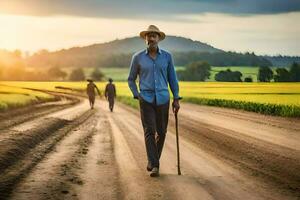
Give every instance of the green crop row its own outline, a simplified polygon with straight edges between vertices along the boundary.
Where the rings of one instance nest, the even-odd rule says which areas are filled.
[[[288,117],[300,117],[300,108],[299,106],[291,105],[282,105],[266,103],[248,102],[244,101],[240,101],[223,99],[219,99],[199,98],[195,98],[187,97],[189,98],[184,98],[183,101],[201,105],[215,106],[222,107],[232,108],[245,110],[263,114],[274,115]]]

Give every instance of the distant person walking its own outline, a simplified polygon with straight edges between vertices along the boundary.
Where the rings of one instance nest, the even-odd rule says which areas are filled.
[[[160,159],[163,148],[167,130],[169,111],[169,104],[170,98],[168,84],[173,94],[173,101],[172,106],[174,114],[178,112],[180,107],[179,102],[179,87],[172,57],[170,53],[158,47],[158,43],[165,38],[165,34],[159,30],[156,26],[150,25],[146,31],[140,32],[140,36],[146,41],[147,47],[145,50],[135,53],[132,58],[128,80],[128,83],[135,99],[139,99],[141,120],[143,125],[146,149],[148,160],[147,170],[150,171],[150,176],[152,177],[159,176]],[[139,93],[136,83],[137,76],[139,76]]]
[[[116,88],[114,84],[112,83],[113,81],[110,77],[109,80],[109,84],[108,82],[105,88],[105,96],[109,103],[109,108],[111,112],[113,112],[114,104],[114,100],[116,97]]]
[[[98,88],[94,82],[92,81],[94,80],[88,79],[87,80],[89,83],[87,85],[86,91],[89,98],[89,101],[91,109],[95,108],[94,107],[95,97],[95,89],[96,89],[99,96],[101,95],[101,94]]]

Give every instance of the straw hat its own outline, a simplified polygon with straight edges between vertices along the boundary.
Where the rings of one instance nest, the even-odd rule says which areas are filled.
[[[145,38],[147,33],[154,32],[159,34],[160,36],[160,41],[164,39],[165,39],[165,33],[159,30],[158,27],[157,27],[154,25],[150,25],[147,30],[140,32],[140,38],[141,36],[144,40]]]

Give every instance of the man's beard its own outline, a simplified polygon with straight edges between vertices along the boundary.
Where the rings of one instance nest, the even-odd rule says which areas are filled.
[[[148,48],[156,48],[157,47],[157,43],[153,42],[148,42],[150,41],[147,42]]]

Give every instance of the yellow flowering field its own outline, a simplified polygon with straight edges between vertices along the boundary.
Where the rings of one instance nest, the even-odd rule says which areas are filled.
[[[25,89],[19,88],[21,87],[8,86],[0,84],[0,111],[3,110],[7,110],[8,108],[25,106],[26,105],[36,103],[53,100],[54,98],[53,96],[42,92]]]
[[[286,110],[292,110],[300,108],[300,83],[251,83],[215,82],[180,82],[180,94],[183,98],[184,101],[200,104],[238,108],[252,111],[265,113],[264,111],[264,107],[268,106],[271,111],[267,111],[266,114],[272,114],[272,112],[278,112],[273,110],[278,110],[279,107],[286,106],[284,113],[290,112]],[[84,91],[87,83],[85,82],[0,82],[0,85],[14,86],[15,87],[30,88],[59,91],[60,90],[54,87],[59,86],[76,89]],[[131,93],[126,82],[116,82],[117,92],[120,100],[126,103],[137,106],[137,102],[132,99]],[[96,82],[97,85],[102,92],[105,86],[106,82]],[[18,95],[18,91],[13,90],[9,92]],[[28,102],[28,97],[23,97],[24,102]],[[4,89],[3,86],[0,90],[0,94],[3,94]],[[0,102],[4,102],[3,96],[0,96]],[[247,104],[246,109],[244,106]],[[279,113],[278,115],[283,115]]]

